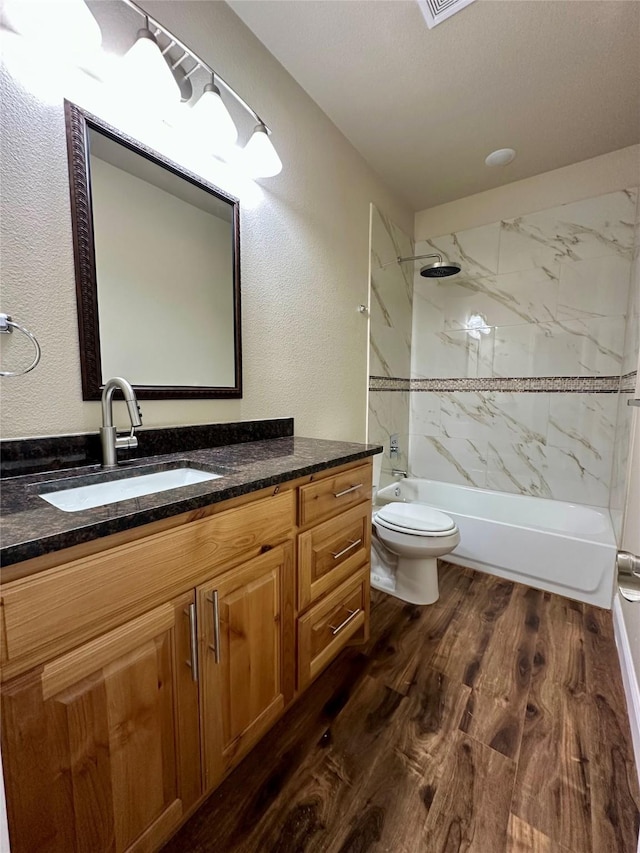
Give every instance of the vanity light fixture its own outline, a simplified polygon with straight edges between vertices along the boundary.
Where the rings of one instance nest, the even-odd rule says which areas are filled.
[[[188,101],[192,93],[190,78],[201,69],[210,74],[211,82],[207,84],[201,97],[191,109],[193,119],[201,123],[201,132],[211,139],[213,148],[223,155],[231,151],[237,136],[237,129],[220,95],[220,85],[257,123],[249,140],[240,153],[240,159],[251,172],[252,177],[269,177],[277,175],[282,169],[282,163],[270,139],[271,131],[263,120],[211,66],[156,19],[149,15],[133,0],[121,0],[130,8],[134,10],[145,19],[145,36],[142,29],[138,34],[139,38],[129,52],[130,55],[141,42],[149,42],[154,52],[154,60],[160,76],[166,79],[165,69],[172,75],[184,101]],[[181,52],[175,61],[171,62],[169,53],[176,48]],[[145,50],[147,55],[152,56],[148,46],[142,46],[136,51]],[[157,56],[163,60],[164,68],[157,61]],[[160,41],[160,37],[167,42],[163,47]],[[154,84],[149,80],[146,84],[151,88]],[[147,66],[150,77],[150,62]],[[150,41],[149,34],[155,42]]]
[[[138,30],[136,41],[123,57],[118,75],[122,84],[140,92],[140,99],[157,107],[161,110],[168,105],[179,102],[181,95],[177,81],[159,46],[157,38],[149,28],[149,20],[145,17],[145,26]]]
[[[254,177],[271,177],[280,173],[282,169],[282,163],[269,137],[269,131],[261,121],[255,128],[252,135],[244,148],[243,157],[245,164]]]
[[[238,136],[238,131],[232,118],[220,95],[220,91],[215,82],[215,75],[211,75],[211,82],[206,84],[202,95],[190,110],[190,122],[193,131],[201,135],[202,141],[207,147],[211,146],[214,153],[223,153],[228,150],[236,143]]]

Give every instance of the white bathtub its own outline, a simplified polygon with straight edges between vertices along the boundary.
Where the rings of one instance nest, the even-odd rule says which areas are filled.
[[[455,521],[461,533],[461,544],[445,559],[450,562],[496,575],[606,608],[612,607],[615,573],[616,543],[608,510],[571,503],[455,485],[436,481],[408,478],[380,489],[375,502],[381,504],[393,501],[420,502],[443,511]]]

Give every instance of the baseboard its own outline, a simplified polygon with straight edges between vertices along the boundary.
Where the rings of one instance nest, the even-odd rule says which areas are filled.
[[[637,679],[619,597],[616,594],[613,605],[613,621],[615,638],[619,657],[623,682],[627,703],[637,772],[640,781],[640,686]]]

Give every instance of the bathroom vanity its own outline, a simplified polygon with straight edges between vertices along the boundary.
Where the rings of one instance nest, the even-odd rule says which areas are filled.
[[[233,473],[209,483],[167,493],[148,510],[142,498],[91,510],[94,525],[84,525],[52,507],[36,504],[39,477],[23,478],[33,512],[47,514],[47,539],[30,543],[45,552],[17,563],[9,546],[1,601],[2,748],[12,852],[155,851],[222,780],[347,643],[363,642],[368,636],[372,457],[378,447],[286,438],[196,454],[200,458],[233,458]],[[56,537],[50,526],[55,517],[70,529]],[[251,461],[240,465],[243,449]]]

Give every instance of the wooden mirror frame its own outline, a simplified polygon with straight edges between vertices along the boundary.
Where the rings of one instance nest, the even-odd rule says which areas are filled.
[[[107,137],[233,206],[233,241],[234,335],[235,380],[233,386],[214,387],[194,386],[133,385],[139,399],[242,398],[242,358],[241,337],[239,200],[178,165],[161,154],[130,137],[74,104],[65,100],[65,112],[76,286],[83,400],[97,400],[101,398],[102,376],[97,284],[89,157],[89,129],[94,129]]]

